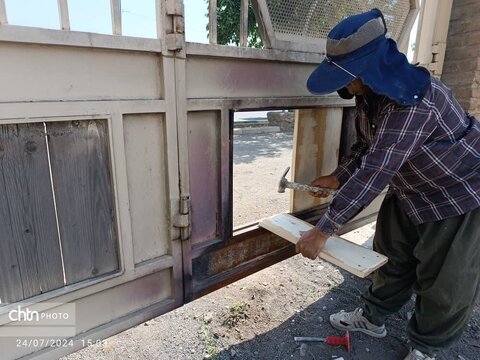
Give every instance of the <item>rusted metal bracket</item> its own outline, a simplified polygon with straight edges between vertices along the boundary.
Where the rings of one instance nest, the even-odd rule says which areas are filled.
[[[190,233],[191,229],[190,222],[190,200],[189,196],[182,196],[180,199],[179,213],[174,217],[173,226],[180,229],[180,240],[184,241],[190,238]]]

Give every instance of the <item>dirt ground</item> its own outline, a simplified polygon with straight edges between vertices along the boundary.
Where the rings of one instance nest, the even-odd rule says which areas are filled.
[[[389,318],[386,323],[388,334],[384,339],[375,339],[359,333],[351,333],[352,350],[349,354],[342,347],[333,347],[320,343],[296,343],[293,336],[314,336],[343,335],[340,331],[331,327],[328,320],[329,315],[340,310],[353,310],[359,303],[359,296],[370,283],[370,279],[360,279],[319,259],[312,261],[297,255],[219,290],[178,309],[107,339],[103,345],[95,345],[63,358],[65,360],[96,359],[166,359],[269,359],[319,359],[392,360],[403,359],[409,348],[406,337],[407,320],[413,310],[413,301],[409,302],[399,313]],[[282,172],[291,162],[292,134],[279,133],[255,135],[235,135],[234,180],[235,185],[234,212],[236,226],[288,209],[288,194],[276,194],[276,187]],[[472,318],[461,340],[437,358],[442,360],[463,359],[473,360],[480,359],[480,308],[478,302]],[[347,239],[370,246],[375,224],[372,223],[345,235]],[[261,185],[251,184],[255,178],[261,178]],[[262,170],[262,177],[253,176]]]

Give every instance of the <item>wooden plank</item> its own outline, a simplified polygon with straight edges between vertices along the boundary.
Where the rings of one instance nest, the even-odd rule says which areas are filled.
[[[353,274],[363,278],[386,263],[389,259],[385,256],[336,236],[331,236],[320,253],[319,257],[352,273]],[[299,241],[301,231],[306,231],[314,227],[312,225],[288,214],[278,214],[260,221],[258,225],[295,244]]]
[[[0,176],[0,272],[2,275],[0,279],[0,305],[4,305],[9,303],[18,301],[24,299],[19,265],[15,249],[15,241],[13,237],[10,215],[10,210],[8,202],[6,186],[4,176]],[[0,169],[2,174],[8,173],[5,168],[5,150],[9,148],[6,142],[11,136],[8,136],[10,128],[6,126],[2,126],[0,130]]]
[[[340,138],[342,127],[342,108],[321,108],[319,109],[313,109],[297,110],[295,121],[293,154],[292,159],[292,179],[297,182],[303,183],[307,183],[322,175],[329,175],[338,166],[339,156]],[[303,191],[291,191],[290,211],[295,212],[318,206],[329,201],[329,198],[324,199],[316,198]]]
[[[31,297],[44,292],[58,288],[64,285],[61,257],[49,170],[43,123],[18,125],[2,125],[0,129],[0,145],[1,149],[0,164],[2,175],[0,182],[1,199],[0,206],[0,250],[1,256],[0,269],[2,275],[0,279],[0,300],[11,302]]]
[[[118,269],[116,234],[114,224],[114,213],[109,149],[107,141],[108,133],[106,120],[88,120],[80,121],[47,123],[53,182],[55,191],[60,235],[63,251],[65,270],[66,283],[70,284],[114,271]]]

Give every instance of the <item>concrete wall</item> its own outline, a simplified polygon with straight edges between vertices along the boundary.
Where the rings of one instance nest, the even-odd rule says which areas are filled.
[[[453,4],[447,41],[447,46],[443,71],[442,79],[452,90],[455,96],[465,110],[466,110],[480,119],[480,23],[477,16],[480,12],[480,1],[476,0],[455,0]]]

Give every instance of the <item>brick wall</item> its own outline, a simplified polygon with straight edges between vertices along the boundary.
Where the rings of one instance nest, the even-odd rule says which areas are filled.
[[[454,0],[452,10],[447,41],[447,45],[443,70],[442,77],[443,82],[452,89],[454,95],[463,107],[466,110],[480,119],[480,23],[479,19],[480,9],[480,0]]]

